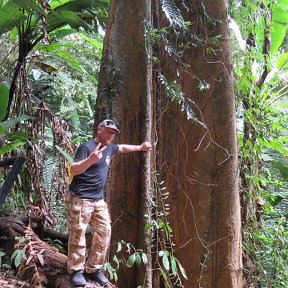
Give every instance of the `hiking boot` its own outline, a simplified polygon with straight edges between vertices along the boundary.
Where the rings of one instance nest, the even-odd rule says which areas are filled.
[[[102,269],[97,269],[95,272],[91,273],[87,273],[87,277],[88,277],[92,280],[97,282],[104,287],[108,287],[109,281],[105,276],[101,270]]]
[[[77,271],[73,273],[70,276],[71,283],[75,286],[73,287],[82,287],[86,286],[87,282],[82,271]]]

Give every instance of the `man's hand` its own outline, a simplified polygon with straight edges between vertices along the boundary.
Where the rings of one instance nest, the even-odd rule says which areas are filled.
[[[102,152],[106,149],[107,149],[107,145],[106,145],[100,149],[101,145],[101,143],[99,143],[96,147],[94,151],[85,159],[81,161],[77,162],[74,162],[70,167],[70,175],[73,176],[78,175],[84,172],[85,171],[92,165],[101,159],[103,156]]]
[[[100,149],[100,148],[102,145],[100,142],[96,147],[94,151],[89,155],[89,160],[93,161],[91,162],[96,162],[100,160],[103,156],[103,153],[102,152],[107,149],[107,145],[106,145]]]
[[[147,142],[143,142],[140,146],[140,151],[146,152],[151,151],[152,151],[152,146],[150,142],[146,141]]]

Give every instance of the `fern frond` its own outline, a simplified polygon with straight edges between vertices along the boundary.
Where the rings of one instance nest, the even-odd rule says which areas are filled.
[[[177,30],[185,30],[186,28],[185,22],[183,18],[180,10],[176,5],[174,1],[175,0],[161,0],[161,5],[162,9],[170,23],[173,28]]]
[[[203,122],[198,119],[194,111],[195,107],[197,107],[194,101],[193,102],[190,98],[186,97],[185,93],[181,91],[181,86],[175,81],[169,83],[166,79],[163,74],[159,73],[159,74],[158,78],[162,85],[164,86],[167,97],[172,101],[176,101],[180,106],[181,107],[181,111],[185,113],[188,120],[194,121],[193,122],[201,125],[201,126],[206,128],[206,126]],[[203,87],[203,91],[209,89],[209,84],[207,83],[203,80],[202,85],[206,84],[205,89]]]

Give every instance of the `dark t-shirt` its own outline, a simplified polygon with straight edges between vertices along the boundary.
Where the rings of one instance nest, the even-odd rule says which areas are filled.
[[[85,171],[81,174],[74,176],[72,181],[69,186],[69,190],[76,196],[80,198],[95,200],[96,199],[104,199],[104,187],[106,183],[109,168],[112,155],[119,150],[119,146],[115,144],[109,144],[107,148],[102,152],[103,156],[97,163],[93,164]],[[87,158],[95,149],[98,144],[94,139],[80,145],[76,153],[75,160],[73,161],[78,162]]]

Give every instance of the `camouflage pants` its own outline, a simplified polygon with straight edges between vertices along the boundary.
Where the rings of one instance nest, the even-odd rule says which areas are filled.
[[[100,268],[104,265],[107,251],[110,245],[111,231],[111,222],[109,213],[106,202],[102,199],[101,200],[91,201],[71,196],[69,192],[66,201],[66,205],[68,212],[67,224],[69,231],[68,254],[68,272],[72,273],[79,270],[91,273]],[[88,224],[90,225],[92,234],[92,242],[91,247],[86,247],[86,240],[85,235]],[[86,262],[86,248],[90,248],[89,255]]]

